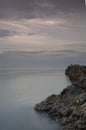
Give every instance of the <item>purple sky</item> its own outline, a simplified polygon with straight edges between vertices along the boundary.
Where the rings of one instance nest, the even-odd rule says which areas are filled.
[[[68,53],[77,53],[81,52],[85,53],[86,49],[86,12],[85,1],[83,0],[0,0],[0,51],[1,53],[7,51],[23,51],[38,52],[42,51],[47,54],[60,52],[61,53],[66,51]]]

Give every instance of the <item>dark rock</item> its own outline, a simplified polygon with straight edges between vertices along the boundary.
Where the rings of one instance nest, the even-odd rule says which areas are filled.
[[[79,83],[78,81],[78,86],[84,89],[86,89],[86,77],[81,77]]]
[[[78,81],[80,78],[81,77],[86,77],[86,66],[74,65],[69,65],[65,71],[65,74],[69,77],[72,82],[74,81]]]
[[[73,84],[67,87],[58,95],[53,94],[53,95],[50,96],[45,100],[35,106],[35,110],[40,111],[45,111],[52,117],[57,121],[63,125],[63,130],[86,130],[86,76],[86,66],[74,65],[70,65],[66,70],[66,75],[68,75]]]
[[[51,108],[53,104],[58,98],[58,96],[54,94],[50,96],[46,99],[46,100],[41,102],[41,103],[35,105],[34,109],[38,111],[49,111]]]

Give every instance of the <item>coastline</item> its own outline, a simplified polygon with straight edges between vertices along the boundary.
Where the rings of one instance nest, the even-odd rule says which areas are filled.
[[[46,112],[50,117],[54,118],[54,120],[58,122],[63,126],[63,130],[85,130],[86,128],[86,66],[74,65],[69,65],[65,71],[65,73],[69,78],[71,82],[71,85],[66,87],[59,95],[53,94],[51,95],[46,99],[40,103],[35,105],[34,109],[37,111]]]

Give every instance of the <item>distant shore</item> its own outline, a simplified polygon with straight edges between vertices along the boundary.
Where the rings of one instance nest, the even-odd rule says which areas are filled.
[[[65,71],[65,73],[69,78],[71,82],[71,85],[66,87],[62,92],[58,95],[53,94],[51,95],[46,99],[40,103],[35,105],[34,109],[37,111],[45,112],[51,117],[55,119],[55,121],[59,122],[63,126],[63,130],[85,130],[86,128],[86,66],[74,65],[69,65]]]

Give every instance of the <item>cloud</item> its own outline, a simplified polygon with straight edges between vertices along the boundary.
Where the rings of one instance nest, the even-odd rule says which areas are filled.
[[[52,52],[57,53],[68,53],[66,54],[71,53],[77,53],[79,51],[72,49],[65,49],[61,50],[55,50]]]
[[[64,47],[63,45],[74,43],[82,43],[86,41],[86,14],[85,10],[84,0],[0,0],[0,49],[5,50],[35,50],[33,51],[40,50],[52,50],[56,49],[59,50]],[[7,39],[4,38],[6,37]]]
[[[25,0],[0,0],[0,18],[31,18],[29,19],[34,18],[40,17],[42,18],[46,16],[53,16],[53,15],[55,16],[61,14],[61,15],[66,14],[64,15],[74,12],[79,12],[85,10],[84,0],[27,0],[29,1]]]
[[[0,38],[2,38],[12,36],[16,34],[15,32],[11,32],[8,30],[6,30],[0,29]]]
[[[81,42],[77,43],[73,43],[64,45],[66,46],[64,47],[69,48],[81,51],[82,52],[86,52],[86,42],[82,43],[84,42],[80,43]]]
[[[20,21],[6,20],[0,20],[0,37],[5,38],[3,37],[17,36],[25,36],[23,35],[31,36],[35,35],[34,31],[33,33],[32,30],[28,29],[26,25],[25,27],[26,24],[24,25],[22,20],[22,23],[20,19]],[[24,22],[26,23],[26,21]]]
[[[34,35],[45,35],[45,30],[47,35],[47,30],[52,27],[53,28],[55,28],[55,26],[59,26],[60,23],[60,25],[63,24],[65,21],[62,19],[24,19],[22,20],[15,21],[13,20],[0,20],[0,35],[1,33],[0,37],[4,37],[6,34],[6,37],[18,35],[16,36],[29,36],[27,37],[31,36],[30,37]]]

